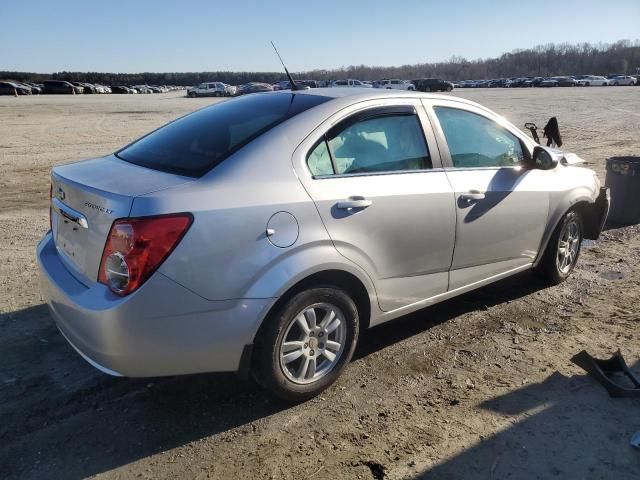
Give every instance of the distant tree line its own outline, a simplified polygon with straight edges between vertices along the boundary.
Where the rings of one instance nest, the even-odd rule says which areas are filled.
[[[528,49],[515,50],[495,58],[471,60],[455,56],[443,62],[386,67],[360,65],[328,70],[317,70],[293,73],[294,78],[324,80],[347,78],[370,80],[389,78],[414,79],[428,77],[435,77],[453,80],[535,76],[550,76],[580,74],[608,75],[613,74],[637,74],[640,67],[640,41],[621,40],[612,44],[547,44]],[[47,79],[67,80],[112,85],[194,85],[207,81],[220,81],[235,85],[255,81],[271,83],[285,79],[283,72],[231,72],[227,71],[207,72],[138,73],[62,72],[43,74],[20,72],[0,71],[0,78],[40,82]]]

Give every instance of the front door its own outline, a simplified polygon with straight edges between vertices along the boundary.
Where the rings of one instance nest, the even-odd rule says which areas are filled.
[[[389,105],[363,109],[342,119],[309,147],[306,162],[307,174],[300,177],[317,206],[322,219],[337,250],[367,272],[376,286],[380,308],[386,312],[447,291],[448,269],[452,258],[455,220],[453,194],[445,173],[439,166],[439,156],[434,160],[427,145],[421,121],[416,110],[420,103],[408,100],[404,105]],[[423,120],[427,121],[423,110]]]
[[[543,178],[550,173],[526,168],[530,153],[524,141],[506,126],[480,112],[437,103],[433,107],[433,120],[438,123],[440,143],[444,143],[441,150],[446,156],[446,172],[454,190],[457,214],[455,247],[450,275],[450,290],[454,289],[531,264],[537,256],[547,220],[549,204],[548,186]]]

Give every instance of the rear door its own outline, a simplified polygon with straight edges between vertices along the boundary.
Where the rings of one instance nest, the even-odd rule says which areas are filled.
[[[549,207],[549,195],[545,178],[550,172],[525,168],[531,155],[527,141],[502,119],[482,109],[452,101],[434,100],[425,103],[434,124],[447,176],[455,192],[456,224],[455,246],[450,275],[450,290],[531,264],[537,256],[546,224]]]
[[[455,217],[453,192],[442,168],[431,129],[422,130],[423,121],[429,123],[418,99],[394,99],[360,104],[330,119],[321,126],[294,153],[294,165],[299,177],[316,204],[321,217],[337,250],[368,273],[376,286],[380,308],[385,311],[393,310],[446,291],[453,248]]]

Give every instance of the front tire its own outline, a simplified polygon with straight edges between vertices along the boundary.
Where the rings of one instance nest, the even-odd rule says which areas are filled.
[[[302,291],[294,296],[265,321],[257,336],[252,363],[252,373],[257,382],[277,396],[287,401],[300,402],[316,396],[335,382],[352,357],[357,342],[359,327],[359,320],[357,308],[353,300],[344,291],[332,286],[321,286]]]
[[[548,282],[555,285],[561,283],[568,278],[577,263],[581,250],[581,245],[583,237],[583,225],[581,217],[575,210],[570,210],[562,219],[554,231],[551,237],[540,262],[534,270],[535,273]]]

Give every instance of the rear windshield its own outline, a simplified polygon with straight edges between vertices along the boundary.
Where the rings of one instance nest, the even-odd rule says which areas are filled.
[[[330,99],[322,96],[288,93],[286,94],[254,94],[213,105],[183,117],[152,132],[117,152],[116,156],[128,162],[149,168],[192,177],[199,177],[219,164],[235,152],[254,139],[288,119]]]

